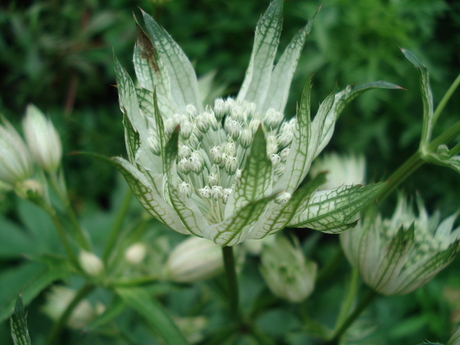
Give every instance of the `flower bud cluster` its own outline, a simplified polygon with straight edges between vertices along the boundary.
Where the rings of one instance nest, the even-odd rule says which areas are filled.
[[[250,150],[255,133],[260,126],[264,129],[267,145],[267,157],[271,160],[274,182],[283,175],[289,151],[294,135],[296,124],[295,119],[285,121],[283,114],[271,109],[262,114],[258,113],[254,103],[227,98],[215,100],[214,105],[200,112],[192,105],[186,106],[184,114],[176,114],[164,120],[165,135],[167,140],[179,125],[179,142],[177,162],[177,172],[179,176],[177,188],[182,195],[188,197],[199,197],[204,201],[200,204],[211,222],[220,222],[223,218],[223,209],[220,204],[225,204],[232,193],[237,182],[241,177],[246,158]],[[146,114],[149,135],[148,144],[152,152],[156,155],[160,155],[160,141],[158,131],[152,114]]]

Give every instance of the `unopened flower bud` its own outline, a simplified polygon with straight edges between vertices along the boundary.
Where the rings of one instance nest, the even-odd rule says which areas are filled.
[[[216,275],[222,271],[223,267],[222,251],[221,247],[208,240],[195,237],[191,237],[178,245],[170,254],[166,263],[166,276],[168,280],[179,282],[190,283],[210,278]]]
[[[0,180],[12,186],[19,182],[23,181],[32,175],[32,160],[28,149],[24,142],[12,125],[5,121],[3,125],[0,125]]]
[[[33,105],[29,105],[27,108],[25,117],[23,123],[24,132],[28,146],[33,158],[42,169],[48,172],[55,172],[60,166],[62,155],[62,145],[58,133],[50,120],[46,118],[44,114],[39,109]]]
[[[267,245],[263,248],[261,258],[262,264],[260,270],[267,284],[274,295],[294,303],[298,303],[303,301],[310,295],[313,290],[316,277],[317,265],[313,262],[305,259],[301,249],[298,244],[292,245],[286,237],[278,236],[273,244]]]
[[[84,250],[83,249],[80,253],[79,258],[79,262],[81,267],[88,275],[93,276],[97,276],[101,274],[104,268],[103,263],[99,257],[92,253]]]
[[[143,261],[145,257],[147,249],[145,244],[143,243],[135,243],[128,247],[125,252],[125,258],[127,262],[134,265],[139,263]]]

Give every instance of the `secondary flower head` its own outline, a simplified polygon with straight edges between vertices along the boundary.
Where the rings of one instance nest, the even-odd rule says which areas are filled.
[[[62,156],[62,145],[58,133],[50,120],[46,118],[44,114],[39,109],[33,105],[29,105],[26,111],[26,115],[23,121],[24,134],[29,148],[34,159],[41,168],[48,172],[55,172],[58,168],[60,164]]]
[[[10,123],[5,120],[0,125],[0,181],[1,181],[13,187],[18,183],[22,182],[31,176],[33,172],[33,164],[27,147],[21,137],[16,131]]]
[[[381,294],[390,295],[409,293],[420,287],[429,281],[453,260],[458,249],[458,243],[460,239],[460,227],[453,229],[457,213],[440,222],[439,212],[429,217],[420,199],[418,203],[419,216],[415,217],[411,209],[401,196],[392,219],[383,219],[379,216],[375,217],[365,217],[364,222],[348,232],[341,234],[341,244],[350,263],[357,268],[366,284]]]
[[[138,38],[134,53],[134,65],[139,85],[138,89],[115,58],[120,107],[123,113],[128,160],[116,157],[111,161],[124,175],[138,199],[151,214],[176,231],[207,238],[222,246],[236,245],[248,238],[259,239],[276,232],[287,226],[308,227],[323,231],[339,232],[354,225],[350,218],[379,194],[381,185],[362,186],[347,186],[316,196],[315,191],[324,181],[324,173],[297,189],[307,175],[312,161],[329,142],[337,119],[345,104],[364,91],[373,88],[397,88],[393,84],[379,82],[355,88],[349,87],[342,91],[328,96],[320,106],[315,119],[310,119],[310,82],[306,84],[296,118],[286,120],[284,113],[291,82],[299,56],[311,27],[310,22],[295,36],[273,69],[281,29],[283,0],[274,0],[256,28],[255,43],[247,73],[240,91],[235,98],[218,99],[209,106],[203,105],[199,94],[196,75],[190,62],[177,44],[150,16],[143,12],[147,32],[138,26]]]
[[[294,303],[302,302],[312,293],[316,277],[317,265],[313,262],[305,258],[298,243],[294,246],[284,237],[278,235],[274,242],[264,246],[261,257],[262,264],[260,268],[263,276],[266,282],[273,294]]]

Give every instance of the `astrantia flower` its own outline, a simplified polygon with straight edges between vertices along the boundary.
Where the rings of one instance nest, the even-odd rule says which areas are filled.
[[[429,217],[421,202],[418,203],[419,215],[417,219],[404,199],[400,197],[395,213],[391,219],[383,219],[379,216],[375,217],[365,217],[364,222],[348,232],[341,234],[341,241],[345,254],[352,265],[359,270],[362,278],[370,287],[381,294],[390,295],[410,293],[432,279],[435,275],[452,261],[458,249],[458,244],[460,237],[460,227],[453,229],[457,213],[440,222],[439,212]]]
[[[254,48],[244,82],[236,98],[217,99],[211,106],[204,106],[200,100],[196,76],[191,64],[181,49],[165,31],[148,15],[144,13],[146,32],[139,27],[134,56],[134,65],[139,85],[138,89],[116,59],[115,64],[121,110],[124,114],[125,137],[129,160],[116,157],[112,161],[124,175],[138,199],[151,214],[176,231],[207,238],[223,246],[235,245],[249,238],[259,239],[276,232],[287,226],[308,227],[323,231],[338,232],[355,225],[350,220],[353,215],[375,198],[382,186],[346,186],[315,197],[315,190],[324,180],[323,174],[298,188],[308,172],[312,161],[323,149],[331,138],[336,120],[345,105],[360,93],[371,88],[398,88],[392,84],[380,82],[355,88],[349,87],[342,91],[328,96],[320,106],[315,119],[310,119],[310,81],[306,85],[296,117],[286,121],[284,111],[293,74],[311,24],[307,24],[294,38],[273,69],[281,29],[283,0],[274,0],[257,26]]]

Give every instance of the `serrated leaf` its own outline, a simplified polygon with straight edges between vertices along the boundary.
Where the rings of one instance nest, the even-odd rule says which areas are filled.
[[[285,172],[283,176],[276,183],[273,189],[276,190],[281,190],[289,193],[293,193],[308,172],[311,161],[308,154],[309,153],[311,134],[311,89],[312,85],[310,77],[303,90],[299,108],[298,109],[296,119],[296,127],[294,133],[294,137],[286,163]]]
[[[314,21],[318,12],[317,12],[312,19],[308,21],[307,25],[298,32],[284,51],[275,68],[272,74],[269,87],[262,112],[266,112],[268,109],[273,108],[277,111],[283,113],[288,99],[290,87],[292,80],[300,55],[305,44],[306,39],[311,30]]]
[[[31,345],[31,342],[28,330],[26,318],[24,312],[23,303],[20,295],[17,299],[13,314],[10,319],[11,333],[13,339],[14,345]]]
[[[172,207],[180,220],[189,233],[198,236],[202,236],[208,232],[209,225],[196,204],[186,197],[181,195],[177,188],[177,179],[176,166],[175,162],[177,157],[178,152],[179,126],[173,133],[165,148],[164,160],[163,164],[164,168],[164,173],[168,180],[167,186],[167,190]]]
[[[249,65],[241,88],[238,95],[237,99],[255,103],[258,109],[262,109],[262,105],[266,98],[267,92],[269,88],[273,68],[273,64],[278,46],[281,32],[282,20],[283,0],[273,0],[265,13],[259,21],[256,28],[255,39]]]
[[[223,246],[233,246],[245,240],[247,236],[251,231],[259,218],[264,212],[268,203],[272,201],[276,196],[276,194],[249,203],[242,208],[238,210],[230,217],[219,223],[210,226],[209,236],[204,235],[207,238],[212,240],[217,244]]]
[[[288,226],[295,227],[306,227],[328,233],[338,233],[356,225],[356,221],[351,220],[356,214],[371,204],[378,196],[385,187],[386,183],[378,183],[366,186],[343,186],[334,190],[320,191],[313,195],[311,201],[303,212],[295,216]]]
[[[172,320],[168,312],[147,290],[140,288],[117,288],[115,291],[123,300],[127,304],[131,307],[145,319],[149,325],[153,327],[162,337],[167,344],[174,345],[188,345],[188,343],[175,324]]]
[[[405,49],[401,49],[402,52],[409,61],[418,69],[420,76],[420,85],[422,97],[423,107],[423,126],[421,139],[420,143],[420,147],[424,147],[430,142],[433,128],[434,125],[433,120],[434,111],[433,102],[433,98],[429,78],[429,74],[427,69],[419,59],[411,52]]]
[[[249,234],[248,238],[260,239],[284,229],[304,202],[308,202],[311,194],[326,181],[325,173],[321,173],[312,180],[299,188],[292,196],[288,203],[284,204],[279,204],[275,203],[271,204],[266,212],[258,221],[254,227],[254,230]]]
[[[272,182],[272,165],[271,160],[267,157],[266,150],[267,145],[264,132],[260,125],[255,134],[249,155],[248,156],[241,177],[237,183],[234,191],[230,196],[225,208],[225,217],[229,217],[235,210],[252,201],[265,197],[267,193],[271,193],[270,187]]]
[[[151,39],[160,59],[164,66],[164,72],[168,72],[172,98],[177,105],[179,111],[185,112],[185,107],[190,104],[194,106],[201,113],[203,109],[199,94],[197,80],[195,72],[188,58],[179,46],[166,31],[157,24],[153,18],[146,13],[142,11],[147,31]]]

